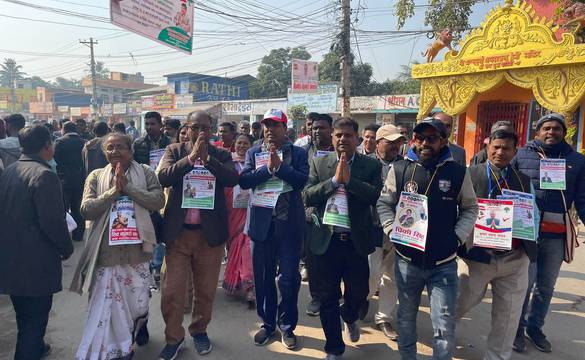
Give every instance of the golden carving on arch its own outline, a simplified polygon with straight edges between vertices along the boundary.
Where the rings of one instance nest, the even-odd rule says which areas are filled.
[[[453,115],[464,112],[477,94],[493,89],[507,81],[519,87],[531,90],[534,96],[541,105],[556,112],[567,114],[572,113],[580,103],[585,95],[585,63],[571,65],[544,67],[536,69],[518,69],[502,71],[452,76],[427,78],[422,80],[421,87],[421,98],[419,108],[418,119],[422,118],[436,106],[440,107],[445,112]]]
[[[413,65],[412,76],[416,78],[439,77],[513,69],[570,64],[577,62],[585,62],[585,44],[575,44],[574,34],[564,33],[560,41],[556,40],[555,31],[559,28],[545,18],[535,16],[535,11],[531,6],[523,1],[519,0],[515,5],[498,6],[487,14],[485,19],[477,29],[471,31],[462,41],[459,51],[448,51],[443,62]]]

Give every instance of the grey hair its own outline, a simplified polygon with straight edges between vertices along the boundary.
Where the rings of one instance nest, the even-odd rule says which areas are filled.
[[[499,120],[494,123],[491,128],[491,132],[495,132],[497,130],[502,127],[514,127],[514,125],[512,121],[508,120]]]
[[[133,153],[132,143],[132,139],[128,135],[116,132],[112,132],[103,137],[105,138],[104,139],[102,143],[102,149],[105,154],[106,150],[106,145],[112,138],[117,137],[121,138],[126,144],[131,153]]]

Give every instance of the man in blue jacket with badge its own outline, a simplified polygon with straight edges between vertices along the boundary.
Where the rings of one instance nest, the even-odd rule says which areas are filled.
[[[552,113],[541,117],[536,124],[536,135],[534,140],[527,143],[525,147],[520,149],[511,164],[529,177],[535,189],[537,205],[541,212],[540,230],[538,242],[538,252],[536,263],[531,264],[529,270],[529,286],[513,348],[518,352],[526,351],[525,336],[542,352],[552,352],[552,346],[542,331],[554,291],[554,288],[563,260],[570,262],[576,241],[576,232],[566,212],[574,205],[581,220],[585,220],[585,157],[576,151],[564,140],[567,130],[564,117],[560,114]],[[561,189],[552,182],[553,178],[562,183]],[[554,160],[558,165],[551,169],[548,165]]]
[[[249,207],[247,232],[252,241],[252,256],[256,296],[257,312],[263,323],[260,329],[254,336],[254,343],[259,346],[267,344],[277,328],[280,332],[283,345],[290,350],[297,346],[297,339],[294,333],[298,320],[298,296],[301,280],[299,268],[301,245],[303,239],[305,215],[301,192],[307,182],[309,170],[306,150],[293,145],[286,137],[287,118],[283,110],[271,109],[264,116],[262,122],[264,134],[263,142],[248,150],[245,165],[240,177],[239,185],[244,189],[253,189]],[[277,278],[281,299],[279,305],[275,277]]]

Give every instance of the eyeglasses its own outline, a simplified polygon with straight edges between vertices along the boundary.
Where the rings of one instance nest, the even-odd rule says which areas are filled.
[[[415,141],[421,143],[422,143],[426,140],[429,143],[435,143],[441,139],[441,137],[436,135],[433,135],[425,136],[421,134],[415,134],[414,137]]]
[[[191,125],[190,124],[189,129],[192,131],[197,133],[200,132],[207,132],[211,130],[211,127],[209,126]]]
[[[126,146],[122,145],[108,145],[105,150],[106,152],[111,153],[115,151],[121,151],[128,150],[130,149]]]

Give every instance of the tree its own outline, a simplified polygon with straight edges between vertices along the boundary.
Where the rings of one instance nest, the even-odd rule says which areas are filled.
[[[55,86],[59,88],[67,89],[71,89],[80,88],[81,86],[81,81],[76,79],[68,79],[61,77],[57,77],[54,82]]]
[[[351,80],[351,85],[350,90],[351,96],[364,96],[371,95],[371,91],[370,87],[371,83],[371,78],[373,71],[372,66],[368,63],[355,64],[353,55],[350,60],[351,66],[350,72]],[[333,48],[329,53],[325,54],[319,66],[320,82],[341,82],[340,59],[339,49]]]
[[[51,87],[52,85],[51,83],[44,80],[41,77],[37,76],[33,76],[28,79],[29,81],[30,79],[32,88],[41,87]]]
[[[440,31],[445,28],[449,28],[453,31],[454,38],[459,38],[462,32],[466,31],[469,27],[469,17],[472,11],[472,7],[481,0],[474,0],[464,1],[456,0],[428,0],[428,6],[425,15],[425,25],[429,26],[435,31]],[[398,29],[400,29],[405,25],[406,21],[414,15],[415,4],[414,0],[397,0],[395,7],[395,13],[398,19]]]
[[[25,74],[25,73],[21,71],[22,67],[21,65],[17,65],[16,61],[14,59],[6,58],[3,64],[0,65],[0,86],[14,88],[15,84],[15,81],[22,80]]]
[[[310,60],[311,56],[303,47],[296,47],[294,48],[284,48],[274,49],[270,51],[269,55],[264,56],[258,70],[257,80],[251,84],[250,89],[251,98],[286,97],[288,88],[291,84],[291,65],[292,59]]]
[[[110,71],[109,69],[105,67],[105,63],[100,61],[97,61],[95,65],[96,77],[98,79],[108,79],[110,76]]]

